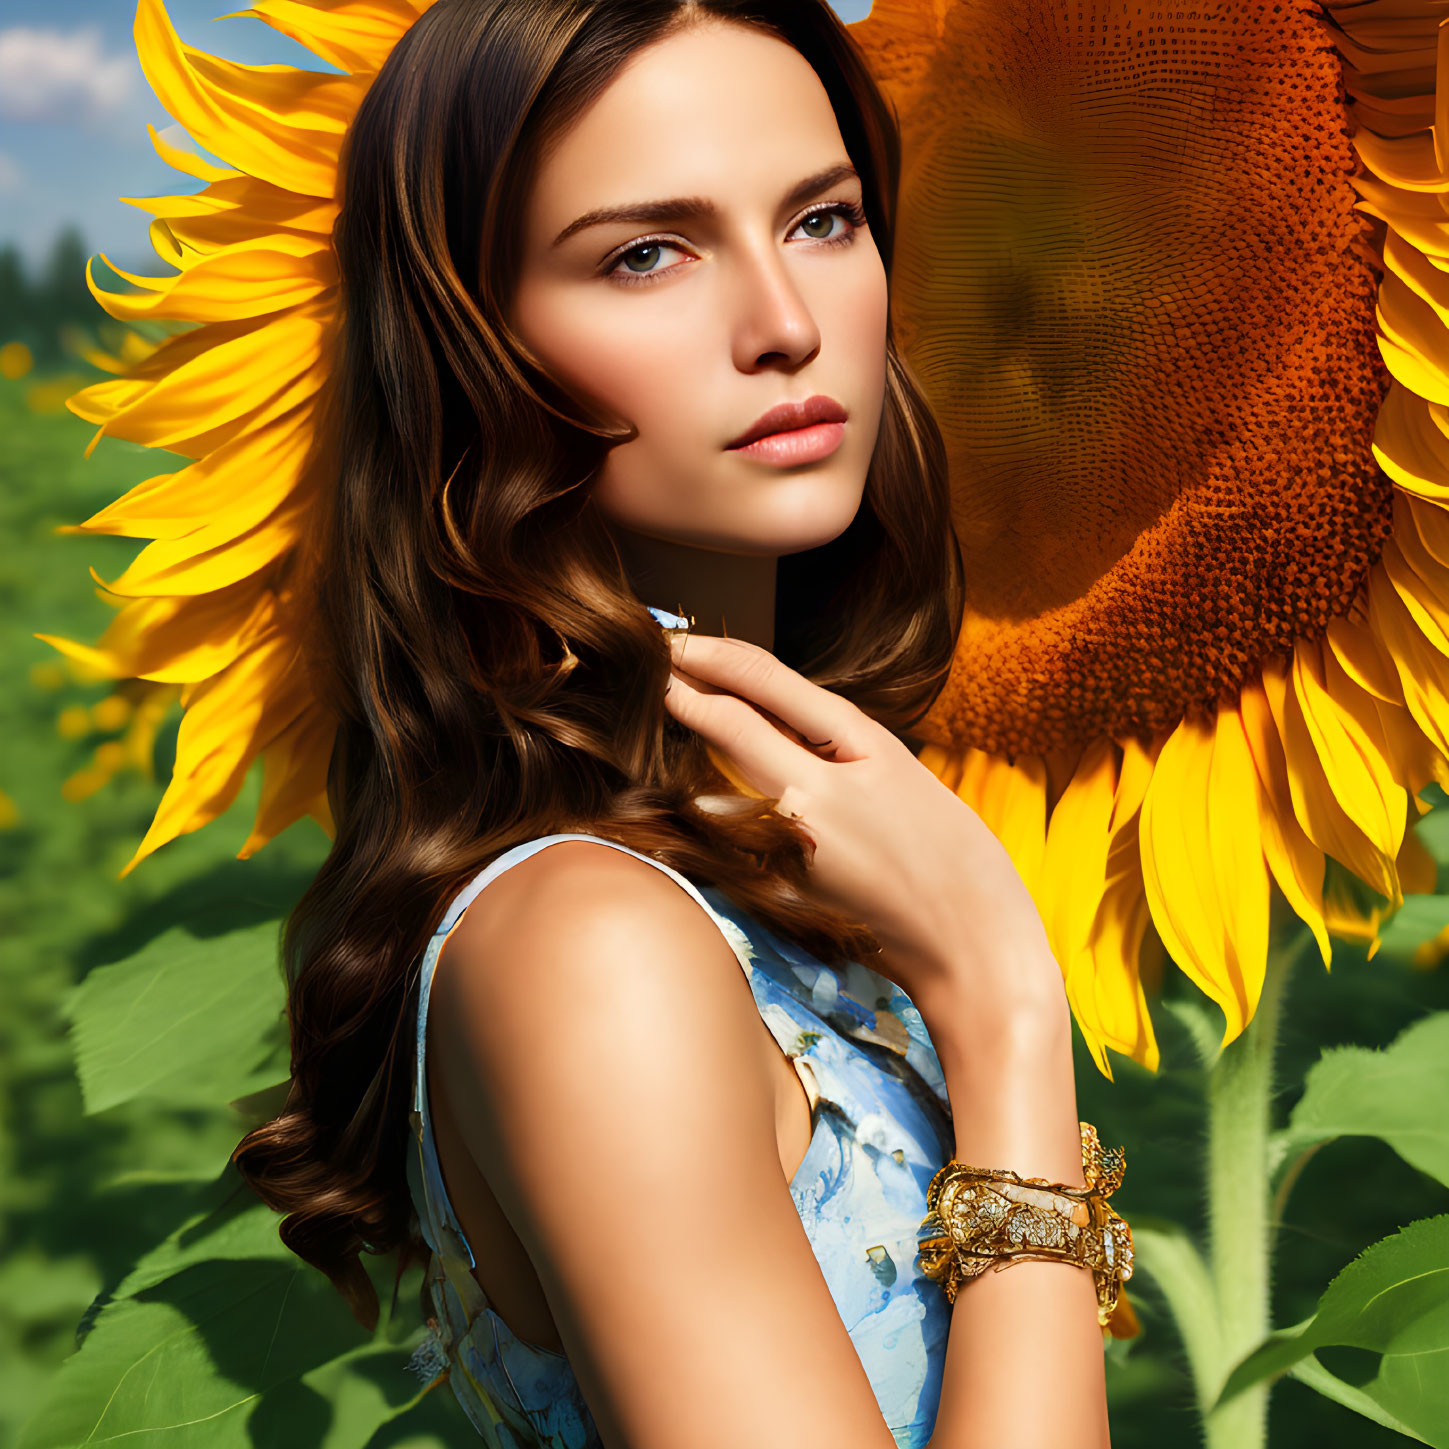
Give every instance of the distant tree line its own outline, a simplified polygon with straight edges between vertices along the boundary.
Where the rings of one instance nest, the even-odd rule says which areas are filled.
[[[41,265],[32,273],[15,243],[0,243],[0,346],[10,342],[22,342],[32,350],[37,367],[54,366],[70,360],[61,342],[62,328],[79,327],[92,336],[108,318],[88,290],[84,272],[90,252],[80,231],[72,226],[61,231]],[[103,263],[97,262],[98,280],[105,281],[111,275]]]

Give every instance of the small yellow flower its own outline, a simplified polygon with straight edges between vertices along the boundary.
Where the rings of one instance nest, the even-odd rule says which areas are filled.
[[[128,759],[128,751],[122,741],[105,741],[96,748],[94,759],[94,765],[97,770],[102,771],[109,777],[124,767]]]
[[[63,739],[78,739],[83,738],[92,731],[92,713],[84,706],[77,705],[65,708],[59,715],[57,721],[57,729]]]
[[[29,671],[30,682],[35,687],[52,692],[63,688],[68,681],[68,674],[64,667],[55,662],[47,661],[33,664]]]
[[[33,368],[33,356],[30,350],[25,344],[18,342],[10,342],[0,347],[0,376],[7,380],[17,380],[27,375]]]
[[[131,701],[121,694],[113,694],[99,702],[92,710],[92,718],[97,728],[108,732],[118,730],[131,718],[133,707]]]
[[[87,767],[76,772],[66,779],[61,786],[62,797],[69,802],[77,803],[88,798],[106,785],[111,777],[106,773],[94,767]]]

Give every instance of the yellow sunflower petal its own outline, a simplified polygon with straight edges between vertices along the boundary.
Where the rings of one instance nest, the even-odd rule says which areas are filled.
[[[1294,813],[1283,746],[1262,682],[1256,679],[1243,688],[1239,703],[1240,718],[1259,780],[1259,817],[1263,832],[1262,846],[1269,869],[1288,904],[1312,931],[1326,969],[1331,967],[1331,944],[1326,922],[1324,900],[1325,855],[1309,838]]]
[[[1417,795],[1433,781],[1449,792],[1449,759],[1423,731],[1405,703],[1393,704],[1375,700],[1376,707],[1389,755],[1397,761],[1411,798],[1420,808],[1428,808]]]
[[[184,259],[184,253],[169,224],[163,220],[154,220],[148,229],[148,234],[154,248],[161,259],[174,267],[182,266]],[[85,276],[86,283],[93,295],[98,295],[98,290],[91,271],[92,263],[88,261]],[[108,262],[113,271],[117,269]]]
[[[323,60],[351,73],[377,71],[402,34],[428,6],[429,0],[413,4],[406,0],[348,0],[322,8],[308,0],[257,0],[250,8],[230,14],[255,17],[296,41]]]
[[[1118,781],[1111,740],[1098,739],[1085,750],[1069,784],[1054,807],[1046,833],[1042,875],[1050,884],[1050,894],[1039,902],[1047,932],[1064,970],[1084,944],[1105,878],[1111,816]]]
[[[1385,856],[1392,855],[1395,861],[1401,856],[1405,832],[1409,818],[1409,792],[1399,777],[1406,762],[1392,751],[1383,720],[1395,707],[1355,683],[1331,650],[1324,650],[1317,656],[1326,693],[1332,699],[1340,719],[1346,722],[1370,777],[1367,796],[1373,815],[1356,819]],[[1390,873],[1394,909],[1402,903],[1402,885],[1395,866]]]
[[[183,691],[184,712],[178,733],[176,767],[150,826],[136,852],[120,874],[124,877],[149,854],[171,839],[201,828],[225,810],[235,799],[253,760],[306,708],[312,694],[298,662],[296,642],[276,633],[256,644],[223,672]]]
[[[337,723],[316,703],[299,715],[264,751],[262,792],[254,827],[238,853],[239,858],[248,858],[303,814],[325,815],[324,825],[331,821],[326,802],[326,782]]]
[[[1449,508],[1428,498],[1405,494],[1402,501],[1406,504],[1413,535],[1407,541],[1410,546],[1420,545],[1433,561],[1444,569],[1449,569]],[[1438,574],[1430,565],[1416,563],[1415,567],[1421,573]],[[1405,536],[1410,530],[1401,527],[1397,531],[1400,535],[1401,547],[1405,546]]]
[[[194,194],[120,199],[165,221],[168,232],[176,242],[193,251],[212,252],[245,242],[270,241],[275,235],[311,239],[315,248],[330,250],[332,231],[340,208],[336,201],[299,196],[248,177],[218,182]]]
[[[1216,712],[1209,780],[1209,838],[1218,898],[1232,905],[1224,924],[1227,953],[1223,980],[1233,993],[1231,1009],[1218,997],[1228,1019],[1223,1045],[1242,1032],[1256,1009],[1265,975],[1269,938],[1270,880],[1262,846],[1263,830],[1257,772],[1237,707],[1221,704]]]
[[[1449,277],[1391,227],[1386,234],[1383,254],[1385,265],[1419,298],[1429,306],[1441,323],[1449,319]]]
[[[1092,960],[1088,947],[1091,928],[1105,888],[1110,822],[1116,786],[1116,769],[1111,740],[1102,739],[1084,751],[1074,775],[1053,810],[1047,832],[1040,881],[1042,893],[1035,897],[1052,950],[1064,976],[1067,997],[1098,1067],[1109,1077],[1092,983]]]
[[[1270,662],[1262,669],[1265,690],[1287,758],[1290,790],[1295,814],[1313,843],[1383,895],[1397,896],[1393,862],[1401,843],[1407,792],[1392,779],[1376,749],[1369,742],[1362,723],[1340,707],[1324,684],[1324,662],[1320,645],[1300,639],[1290,672]]]
[[[1373,453],[1380,466],[1400,488],[1425,497],[1449,500],[1449,439],[1435,421],[1433,406],[1405,387],[1395,386],[1388,392],[1376,422]]]
[[[1144,888],[1154,924],[1174,962],[1229,1014],[1238,995],[1224,979],[1227,953],[1223,904],[1218,897],[1208,827],[1208,793],[1213,740],[1213,726],[1189,716],[1164,742],[1142,804],[1139,829]]]
[[[87,284],[111,316],[126,322],[157,316],[204,323],[261,317],[304,303],[337,283],[336,268],[332,255],[314,240],[280,234],[258,241],[245,241],[197,260],[174,278],[156,279],[133,275],[107,262],[119,276],[148,292],[141,296],[102,291],[87,264]]]
[[[101,424],[101,433],[195,457],[232,439],[245,428],[264,424],[317,394],[325,379],[326,333],[321,300],[264,322],[214,323],[171,339],[131,377],[97,384],[71,397],[68,405],[78,416]]]
[[[1365,129],[1356,133],[1353,139],[1354,148],[1375,175],[1394,187],[1413,192],[1442,193],[1449,191],[1449,177],[1443,173],[1436,160],[1433,138],[1427,132],[1403,137],[1385,138]]]
[[[1340,615],[1330,621],[1325,634],[1325,639],[1336,660],[1357,686],[1381,700],[1393,703],[1402,703],[1402,693],[1390,660],[1380,647],[1372,630]]]
[[[186,683],[209,677],[230,665],[238,656],[276,627],[276,595],[253,586],[241,586],[215,592],[195,601],[175,598],[150,598],[135,601],[120,611],[95,647],[48,635],[36,635],[69,656],[118,678],[136,678],[168,683]]]
[[[1190,718],[1166,740],[1143,802],[1140,824],[1143,881],[1153,920],[1175,962],[1222,1009],[1225,1017],[1224,1046],[1242,1032],[1256,1007],[1266,967],[1269,912],[1269,877],[1263,853],[1255,767],[1237,710],[1221,705],[1211,722]]]
[[[147,130],[153,146],[161,160],[174,169],[197,179],[209,182],[216,182],[244,174],[234,168],[215,165],[193,151],[172,144],[148,121]]]
[[[211,548],[200,547],[194,534],[176,541],[164,540],[149,544],[117,580],[104,585],[111,593],[136,598],[156,594],[202,596],[214,590],[229,588],[279,560],[300,538],[310,499],[303,496],[291,498],[272,515],[231,538],[231,517],[224,515],[215,528],[219,541]]]
[[[1143,978],[1144,943],[1151,916],[1143,886],[1136,816],[1116,839],[1109,855],[1107,879],[1086,948],[1091,958],[1090,980],[1095,1000],[1095,1014],[1105,1044],[1155,1072],[1160,1066],[1160,1054],[1148,1007]],[[1109,1078],[1113,1077],[1104,1052],[1098,1064]]]
[[[1147,746],[1130,737],[1122,743],[1112,808],[1105,885],[1085,943],[1090,972],[1077,987],[1085,994],[1089,983],[1095,1005],[1095,1020],[1104,1045],[1133,1058],[1149,1070],[1157,1071],[1160,1057],[1144,988],[1147,929],[1152,920],[1143,885],[1139,824],[1141,804],[1150,783],[1157,754],[1157,743]],[[1104,1054],[1098,1064],[1110,1078],[1112,1074]]]
[[[66,531],[115,535],[156,540],[172,540],[192,536],[214,522],[232,522],[241,532],[276,512],[299,486],[313,428],[313,404],[307,403],[270,425],[251,429],[186,468],[147,479],[79,525],[69,525]]]
[[[1440,752],[1449,756],[1449,661],[1440,647],[1423,633],[1422,625],[1378,567],[1369,592],[1370,619],[1376,635],[1384,641],[1395,664],[1406,706],[1418,725]]]
[[[365,88],[358,79],[280,66],[244,66],[196,51],[179,40],[160,0],[139,0],[134,29],[138,55],[145,76],[164,107],[204,148],[241,171],[299,193],[327,198],[335,193],[339,142]]]
[[[1390,186],[1371,174],[1353,177],[1353,184],[1361,198],[1359,210],[1392,225],[1401,236],[1436,264],[1449,263],[1449,220],[1437,194],[1408,192]]]
[[[1144,744],[1131,736],[1119,744],[1122,754],[1113,806],[1106,886],[1087,944],[1093,959],[1098,1018],[1107,1044],[1155,1072],[1159,1064],[1159,1052],[1143,986],[1149,975],[1160,988],[1161,945],[1153,935],[1149,952],[1147,930],[1152,918],[1143,886],[1140,834],[1141,806],[1155,767],[1160,741]]]
[[[1422,397],[1438,404],[1449,403],[1449,379],[1445,360],[1449,358],[1449,339],[1443,322],[1429,305],[1396,276],[1387,273],[1380,286],[1378,315],[1380,328],[1379,345],[1385,364],[1395,379]]]
[[[1382,557],[1384,572],[1401,596],[1425,634],[1436,645],[1443,639],[1442,651],[1449,655],[1449,574],[1424,546],[1406,496],[1400,493],[1395,500],[1395,535]]]
[[[1160,742],[1147,746],[1130,736],[1121,743],[1122,756],[1113,808],[1111,826],[1114,833],[1123,830],[1139,812],[1154,769]]]
[[[1141,808],[1139,827],[1144,889],[1155,925],[1174,961],[1208,994],[1212,996],[1225,954],[1222,911],[1211,866],[1206,816],[1212,730],[1199,720],[1188,716],[1164,741]]]

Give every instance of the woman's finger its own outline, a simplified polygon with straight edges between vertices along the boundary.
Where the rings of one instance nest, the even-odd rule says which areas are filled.
[[[864,757],[870,752],[861,730],[868,718],[846,699],[818,686],[779,661],[772,653],[745,641],[694,634],[669,639],[674,663],[693,677],[721,687],[762,707],[787,727],[796,731],[808,746],[824,751],[833,761],[841,762]]]
[[[727,691],[721,691],[674,670],[664,702],[671,714],[727,755],[762,795],[777,799],[793,780],[798,782],[809,769],[823,764],[813,753],[791,740],[747,701]]]

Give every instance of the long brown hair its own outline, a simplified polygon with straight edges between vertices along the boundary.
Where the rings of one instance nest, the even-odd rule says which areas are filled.
[[[634,595],[588,488],[609,447],[626,435],[561,388],[506,325],[524,200],[539,157],[640,49],[694,22],[723,20],[757,27],[795,47],[820,75],[857,172],[873,237],[888,272],[900,150],[895,121],[847,31],[825,0],[437,0],[401,39],[366,95],[345,144],[336,240],[344,303],[343,343],[328,416],[339,466],[309,570],[315,668],[339,722],[328,787],[337,830],[330,854],[285,924],[293,1080],[283,1112],[242,1139],[234,1159],[257,1193],[281,1214],[285,1244],[328,1275],[365,1325],[376,1323],[377,1299],[359,1253],[419,1250],[405,1174],[411,1036],[420,956],[451,895],[501,850],[544,833],[581,830],[608,836],[719,888],[758,921],[834,965],[874,951],[869,931],[808,898],[808,840],[797,825],[729,783],[701,741],[669,718],[662,702],[669,660],[661,630]],[[944,683],[964,605],[960,556],[950,520],[943,445],[923,399],[888,338],[885,409],[860,511],[837,540],[778,562],[776,654],[899,732],[919,720]]]

